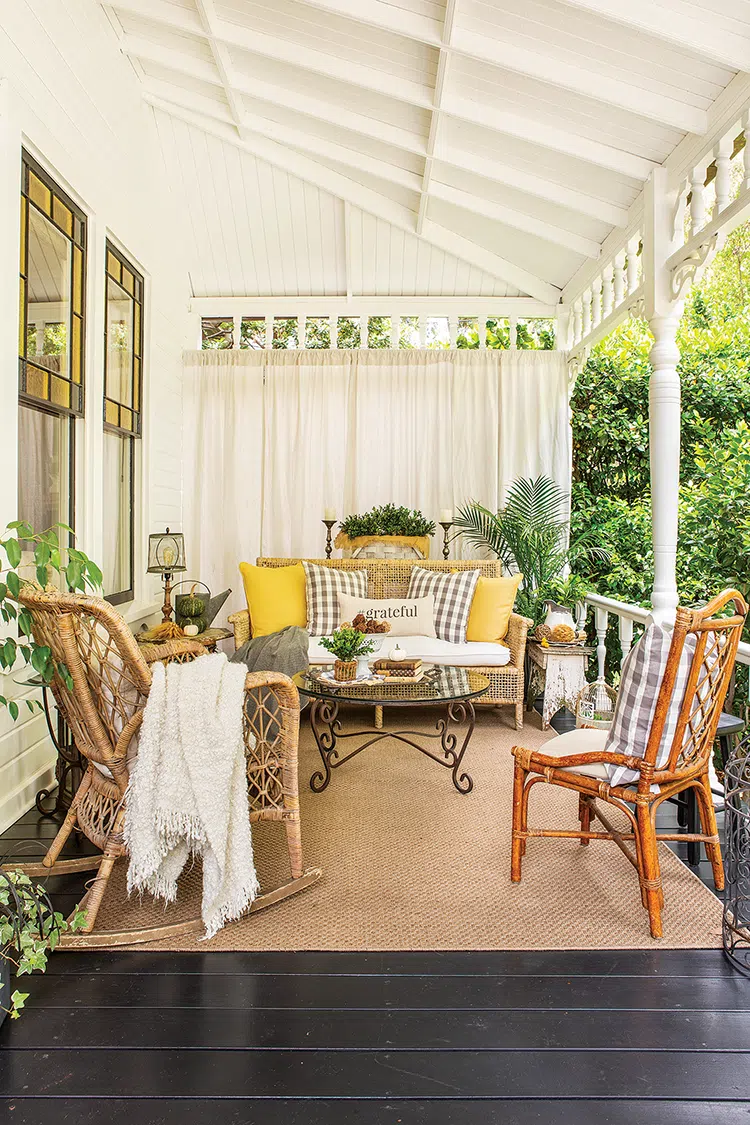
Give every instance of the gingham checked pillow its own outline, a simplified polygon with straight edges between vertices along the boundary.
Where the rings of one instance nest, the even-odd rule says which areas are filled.
[[[612,722],[604,748],[605,751],[640,757],[644,756],[670,649],[672,634],[660,625],[651,624],[630,651],[623,664],[621,682]],[[673,692],[656,759],[657,768],[666,765],[672,746],[697,642],[696,634],[688,634],[681,653]],[[717,645],[713,648],[714,634],[709,634],[703,668],[709,673],[699,686],[691,713],[697,709],[710,690],[711,683],[718,672],[717,662],[725,640],[723,635],[719,636]],[[611,785],[625,785],[638,780],[638,772],[623,766],[609,765]]]
[[[341,622],[338,598],[339,593],[349,594],[364,599],[367,594],[367,571],[355,571],[334,569],[303,561],[306,582],[307,628],[311,636],[328,636],[336,630]]]
[[[479,570],[471,569],[450,573],[432,571],[422,567],[416,566],[412,568],[407,598],[417,598],[432,594],[435,600],[434,617],[436,635],[440,639],[458,644],[465,643],[469,613],[479,577]]]

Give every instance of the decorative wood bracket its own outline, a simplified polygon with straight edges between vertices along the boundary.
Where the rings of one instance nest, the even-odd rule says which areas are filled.
[[[692,286],[698,283],[716,254],[721,249],[727,233],[722,230],[717,230],[705,240],[691,250],[682,261],[673,268],[671,274],[671,290],[675,299],[684,299]]]

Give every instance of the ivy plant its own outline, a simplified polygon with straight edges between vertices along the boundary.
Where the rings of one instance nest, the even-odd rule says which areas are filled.
[[[83,592],[100,588],[102,583],[101,570],[83,551],[60,543],[60,534],[72,537],[72,529],[61,522],[38,534],[26,521],[15,521],[7,525],[6,532],[0,540],[0,616],[7,630],[5,636],[0,635],[0,673],[15,670],[19,659],[32,668],[45,684],[51,683],[56,673],[71,690],[73,685],[69,670],[63,662],[55,662],[50,648],[34,640],[31,614],[18,600],[24,584],[34,584],[44,589],[50,584],[57,588]],[[19,703],[0,694],[0,707],[6,708],[12,719],[17,720],[19,713]],[[41,707],[40,701],[27,699],[26,706],[31,711]]]
[[[69,920],[54,910],[44,887],[33,883],[29,876],[19,871],[0,872],[0,955],[10,966],[15,976],[22,976],[36,971],[45,972],[49,954],[57,947],[62,933],[82,930],[86,920],[86,912],[78,906]],[[30,994],[16,990],[7,998],[0,995],[0,1007],[13,1019],[17,1019]]]

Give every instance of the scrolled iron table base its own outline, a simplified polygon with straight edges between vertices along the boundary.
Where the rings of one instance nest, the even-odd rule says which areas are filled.
[[[453,783],[458,792],[467,795],[473,790],[473,780],[469,774],[461,771],[461,764],[475,727],[475,709],[472,700],[455,700],[447,703],[445,714],[436,722],[436,734],[415,731],[366,728],[358,731],[344,732],[339,717],[339,705],[337,700],[329,698],[311,699],[310,724],[324,767],[311,776],[310,787],[316,793],[322,792],[330,783],[332,772],[364,751],[384,739],[391,738],[411,746],[440,765],[451,770]],[[365,737],[365,742],[341,757],[338,744],[341,740]],[[422,744],[418,740],[429,739],[439,743],[440,753]]]

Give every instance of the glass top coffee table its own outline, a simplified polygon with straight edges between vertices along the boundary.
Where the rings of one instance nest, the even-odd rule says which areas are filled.
[[[467,795],[473,788],[473,779],[465,772],[461,772],[461,764],[475,726],[474,700],[485,693],[490,685],[487,676],[470,669],[447,666],[436,666],[428,670],[419,683],[384,682],[334,685],[318,678],[314,671],[296,674],[294,681],[301,695],[311,700],[310,724],[324,767],[312,775],[309,785],[314,792],[322,792],[330,783],[331,771],[385,738],[392,738],[411,746],[442,766],[451,770],[454,785],[459,792]],[[440,706],[442,713],[436,724],[436,734],[406,730],[364,728],[356,731],[343,731],[338,715],[341,703],[360,706],[382,707],[386,710],[431,705]],[[359,746],[342,756],[337,745],[340,741],[352,738],[365,739]],[[433,751],[428,740],[438,743]]]

